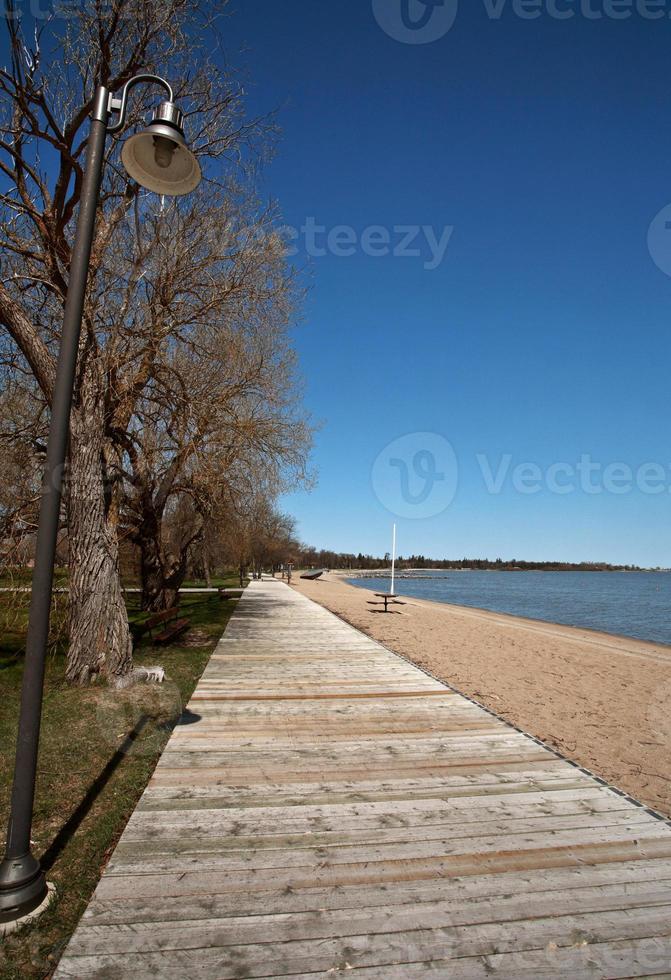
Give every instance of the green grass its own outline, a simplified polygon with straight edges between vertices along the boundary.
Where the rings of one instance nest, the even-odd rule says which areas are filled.
[[[164,685],[138,685],[121,693],[99,686],[83,689],[69,687],[64,680],[65,650],[57,645],[50,655],[47,666],[33,833],[34,853],[46,860],[49,880],[57,886],[57,900],[36,923],[6,938],[0,946],[0,979],[5,980],[39,980],[50,975],[89,900],[105,864],[154,769],[159,756],[183,707],[187,702],[236,603],[211,595],[185,595],[180,603],[183,614],[191,620],[190,634],[199,645],[191,645],[188,633],[171,646],[156,648],[146,640],[135,647],[136,665],[162,665],[167,672]],[[7,819],[23,662],[26,610],[3,596],[0,601],[0,820],[5,824]],[[130,596],[129,613],[132,620],[138,616],[138,597]],[[229,587],[239,584],[234,575],[222,582]]]

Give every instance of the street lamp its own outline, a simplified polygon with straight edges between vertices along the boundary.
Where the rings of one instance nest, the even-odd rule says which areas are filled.
[[[30,838],[54,565],[60,510],[63,468],[66,456],[72,396],[85,295],[103,167],[106,135],[121,130],[125,124],[129,89],[140,83],[154,83],[166,90],[169,98],[160,104],[149,127],[126,141],[121,156],[128,174],[143,187],[163,195],[178,196],[191,192],[202,178],[198,162],[186,144],[183,131],[183,114],[175,104],[172,88],[163,78],[150,74],[139,74],[127,82],[117,98],[102,85],[96,91],[87,146],[87,153],[54,388],[46,461],[38,527],[10,814],[5,856],[0,866],[0,923],[12,923],[39,908],[48,898],[48,887],[40,864],[30,851]]]

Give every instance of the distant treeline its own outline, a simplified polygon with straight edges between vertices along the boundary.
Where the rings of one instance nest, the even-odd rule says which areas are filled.
[[[499,558],[495,560],[466,558],[458,559],[431,559],[422,555],[398,556],[396,566],[399,571],[410,569],[479,570],[513,571],[518,570],[559,571],[643,571],[638,565],[614,565],[604,562],[586,562],[574,563],[553,561],[537,562],[514,559],[506,560]],[[304,548],[300,556],[300,564],[304,567],[360,570],[375,571],[389,568],[391,557],[388,553],[381,557],[361,554],[336,553],[332,551]]]

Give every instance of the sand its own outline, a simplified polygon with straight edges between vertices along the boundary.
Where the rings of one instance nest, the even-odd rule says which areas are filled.
[[[367,634],[489,708],[502,717],[657,811],[671,817],[671,647],[596,632],[413,598],[386,616],[368,601],[375,598],[370,591],[349,585],[335,572],[315,582],[302,580],[295,574],[291,585]]]

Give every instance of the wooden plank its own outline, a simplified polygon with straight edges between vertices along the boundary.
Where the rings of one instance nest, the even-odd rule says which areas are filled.
[[[482,821],[497,820],[506,822],[543,816],[578,815],[592,816],[613,810],[642,820],[659,835],[661,824],[642,809],[633,807],[624,799],[599,787],[562,789],[561,784],[554,793],[539,792],[526,794],[520,801],[517,794],[458,796],[453,800],[441,802],[431,799],[361,802],[337,805],[304,804],[298,808],[294,806],[277,806],[257,807],[250,812],[242,806],[208,810],[202,808],[198,815],[177,810],[163,812],[137,810],[130,820],[127,829],[131,837],[137,832],[155,834],[163,829],[183,832],[197,823],[206,824],[210,832],[234,827],[242,829],[246,827],[258,834],[280,832],[286,828],[305,829],[315,828],[356,829],[459,824],[463,827],[478,827]]]
[[[194,978],[324,976],[355,969],[360,978],[471,977],[610,977],[671,975],[671,828],[650,814],[279,583],[260,581],[247,589],[191,700],[189,724],[178,725],[56,972],[56,977]]]
[[[247,694],[241,694],[229,693],[220,695],[209,692],[201,694],[195,694],[192,698],[192,702],[207,701],[215,702],[222,701],[228,702],[245,701],[261,702],[270,700],[277,701],[308,701],[325,699],[348,702],[356,698],[368,698],[376,700],[397,698],[406,699],[411,698],[446,697],[445,691],[427,690],[419,690],[413,691],[401,690],[397,692],[378,690],[363,693],[357,691],[341,692],[330,694],[325,693],[297,694],[258,694],[251,692]]]
[[[408,882],[402,889],[391,889],[385,885],[269,890],[241,893],[221,893],[215,890],[207,894],[156,895],[150,904],[144,896],[96,897],[86,911],[82,925],[93,924],[186,920],[233,915],[292,913],[332,909],[348,910],[374,909],[380,906],[409,905],[419,907],[425,903],[440,901],[451,902],[454,909],[464,903],[485,900],[490,906],[519,898],[523,903],[536,905],[536,897],[549,897],[556,893],[573,895],[580,890],[579,904],[582,909],[598,895],[632,894],[653,884],[665,889],[671,886],[671,860],[582,866],[574,868],[535,871],[532,875],[525,873],[513,873],[475,877]]]
[[[544,849],[583,847],[591,845],[611,845],[615,842],[629,843],[634,838],[642,849],[649,843],[659,843],[658,831],[651,828],[615,826],[574,831],[539,832],[518,835],[472,836],[404,843],[348,845],[277,849],[251,847],[243,852],[202,849],[196,852],[183,849],[178,837],[169,852],[157,854],[145,849],[139,857],[127,855],[118,847],[107,866],[111,874],[171,873],[187,865],[192,870],[215,871],[219,870],[232,872],[291,869],[297,874],[309,875],[311,869],[321,864],[333,871],[341,869],[346,875],[351,868],[356,872],[365,866],[386,865],[403,862],[410,868],[432,861],[441,866],[454,858],[465,859],[475,853],[479,859],[513,853],[521,863],[529,851],[538,858]]]
[[[160,842],[177,840],[198,842],[203,846],[212,839],[215,846],[227,849],[227,845],[238,849],[251,847],[254,840],[258,846],[278,847],[298,844],[314,846],[331,843],[436,841],[446,837],[452,840],[477,836],[512,835],[542,831],[549,833],[580,828],[627,827],[633,835],[636,827],[650,827],[650,818],[642,811],[612,810],[587,814],[576,810],[551,816],[544,813],[519,815],[512,819],[481,817],[476,824],[457,819],[438,819],[417,824],[382,817],[370,822],[311,821],[307,824],[286,819],[275,825],[267,823],[256,826],[254,821],[217,823],[212,820],[210,811],[205,811],[205,821],[197,822],[193,812],[189,822],[162,820],[164,814],[151,813],[158,818],[151,822],[130,824],[122,846],[139,843],[158,846]]]
[[[257,869],[243,870],[215,870],[202,867],[193,859],[185,858],[181,866],[184,870],[154,870],[137,868],[134,875],[129,868],[108,867],[99,887],[105,895],[174,894],[193,894],[194,890],[209,893],[215,890],[240,892],[251,889],[334,887],[345,885],[394,884],[435,879],[504,874],[513,872],[571,868],[586,864],[621,863],[671,857],[671,847],[666,839],[637,842],[618,841],[516,850],[458,854],[449,856],[359,863],[331,864],[323,860],[309,867],[265,869],[261,875]]]
[[[166,980],[182,979],[284,976],[319,971],[358,969],[374,965],[425,962],[429,970],[431,960],[448,960],[458,975],[459,960],[466,957],[488,957],[523,951],[546,952],[545,963],[556,965],[557,959],[546,955],[560,948],[587,947],[612,941],[651,939],[657,931],[658,944],[655,953],[648,952],[644,968],[669,969],[669,922],[665,910],[656,907],[574,916],[559,916],[516,922],[513,929],[506,923],[466,926],[426,927],[405,931],[371,934],[341,934],[337,939],[295,940],[291,937],[291,923],[287,921],[284,940],[277,942],[262,942],[262,929],[253,943],[236,943],[225,927],[207,926],[189,943],[188,935],[180,939],[181,930],[172,929],[163,950],[155,938],[147,937],[149,949],[142,953],[125,951],[117,954],[71,956],[82,977],[93,976],[118,965],[121,977],[143,975],[150,971]],[[128,929],[128,944],[138,941],[135,929]],[[596,927],[600,939],[593,939]],[[81,939],[77,934],[74,949]]]
[[[503,941],[519,925],[524,931],[530,909],[525,896],[506,896],[497,900],[496,925],[492,925],[492,909],[490,900],[463,901],[455,908],[452,902],[438,901],[419,905],[381,906],[359,910],[320,910],[317,916],[314,911],[252,916],[229,916],[218,920],[213,916],[192,920],[182,917],[177,933],[174,921],[145,923],[137,922],[110,927],[86,923],[79,932],[72,954],[80,956],[94,955],[104,948],[107,953],[127,953],[151,951],[156,949],[195,948],[214,941],[217,946],[268,944],[286,941],[288,934],[295,941],[335,939],[347,935],[389,935],[400,932],[432,930],[449,930],[455,927],[483,926],[482,932],[496,928]],[[621,891],[618,887],[594,889],[582,895],[581,917],[584,931],[597,913],[613,913],[630,926],[647,913],[650,919],[668,907],[668,891],[664,884],[653,886],[644,883],[632,887],[628,894],[629,906],[626,912],[620,911]],[[574,900],[571,892],[551,892],[544,895],[536,894],[534,901],[534,919],[556,919],[554,934],[557,938],[566,937],[567,929],[580,929],[573,914]],[[504,930],[500,926],[504,924],[515,924]]]

